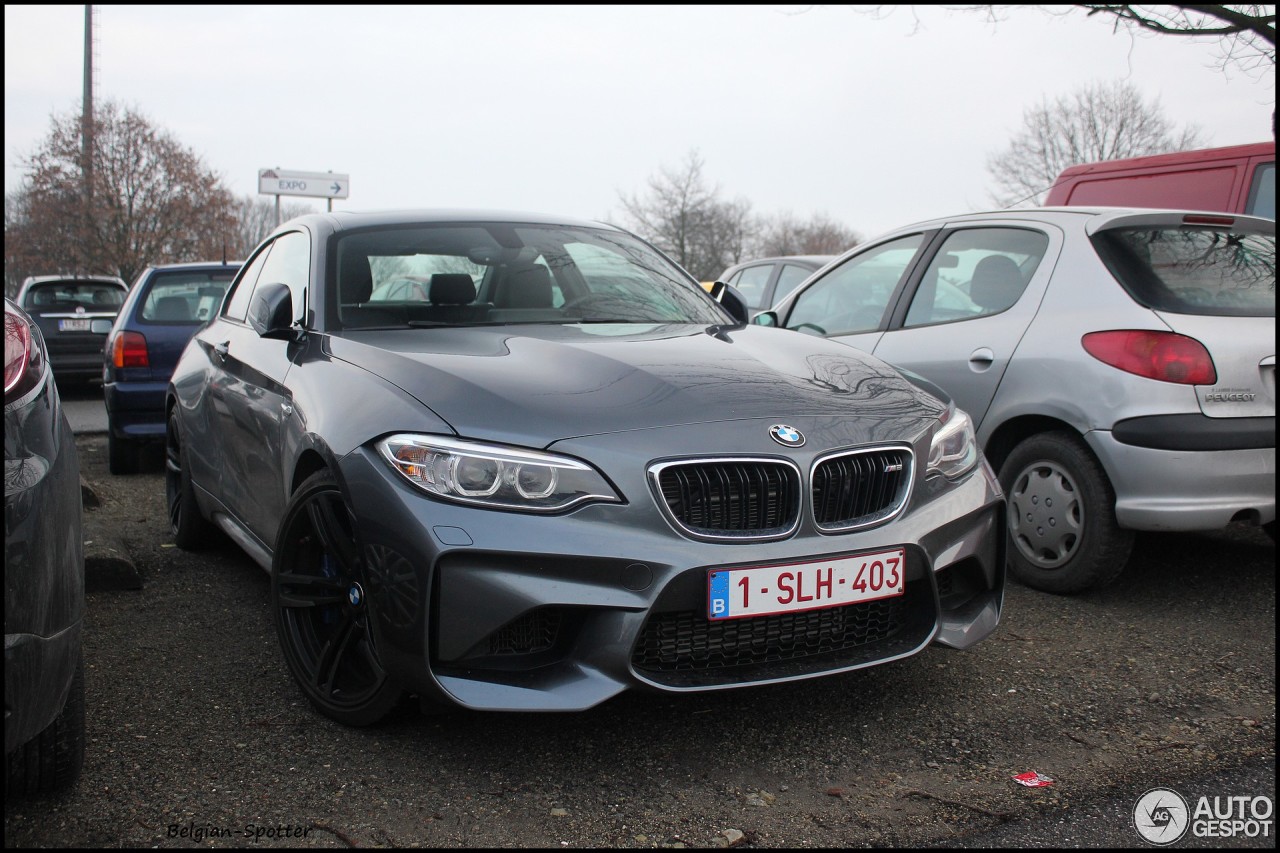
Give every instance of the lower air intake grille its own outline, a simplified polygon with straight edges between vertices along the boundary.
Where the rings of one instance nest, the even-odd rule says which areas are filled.
[[[716,670],[745,667],[839,652],[889,639],[903,624],[904,600],[902,596],[877,601],[798,613],[717,621],[713,622],[698,612],[657,613],[647,621],[632,658],[633,666],[639,670],[657,673]]]
[[[555,644],[561,626],[561,610],[554,608],[539,608],[508,624],[489,636],[488,643],[488,654],[496,656],[534,654],[550,650]]]

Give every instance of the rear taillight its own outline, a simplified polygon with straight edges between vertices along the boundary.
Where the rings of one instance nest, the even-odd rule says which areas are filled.
[[[40,382],[44,368],[44,356],[40,339],[25,317],[13,310],[6,301],[5,329],[4,393],[6,404],[11,400],[19,398],[33,389]]]
[[[111,343],[112,362],[115,368],[149,367],[149,359],[146,340],[141,333],[130,331],[122,331],[115,336]]]
[[[1210,385],[1216,383],[1216,370],[1207,349],[1197,340],[1177,333],[1146,330],[1117,330],[1086,334],[1082,339],[1082,345],[1089,354],[1103,362],[1124,371],[1155,380],[1188,385]]]

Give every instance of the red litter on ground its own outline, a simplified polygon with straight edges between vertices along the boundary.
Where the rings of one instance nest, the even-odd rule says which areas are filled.
[[[1024,773],[1018,774],[1012,777],[1015,782],[1028,787],[1045,787],[1053,784],[1054,780],[1035,771],[1029,771]]]

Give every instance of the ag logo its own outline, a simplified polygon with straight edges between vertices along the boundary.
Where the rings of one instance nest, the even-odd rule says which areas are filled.
[[[803,435],[797,430],[790,426],[781,424],[770,425],[769,432],[770,436],[778,443],[788,447],[801,447],[805,442]]]
[[[1174,843],[1181,839],[1188,829],[1190,816],[1186,801],[1179,794],[1169,789],[1155,788],[1149,790],[1141,796],[1134,807],[1133,818],[1134,825],[1139,834],[1147,841],[1162,846]]]

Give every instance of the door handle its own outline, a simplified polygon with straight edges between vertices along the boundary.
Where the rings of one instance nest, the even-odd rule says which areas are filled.
[[[983,372],[991,367],[995,357],[993,352],[990,348],[984,347],[980,347],[972,352],[969,358],[969,364],[972,371],[979,372]]]

